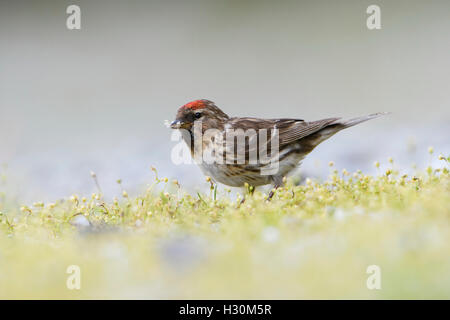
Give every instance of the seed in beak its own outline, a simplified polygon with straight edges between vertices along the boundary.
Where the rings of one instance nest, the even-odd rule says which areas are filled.
[[[173,129],[180,129],[184,123],[183,122],[179,120],[176,120],[174,121],[170,124],[170,127]]]

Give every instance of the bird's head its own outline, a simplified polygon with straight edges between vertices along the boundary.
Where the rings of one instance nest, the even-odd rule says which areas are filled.
[[[172,129],[182,129],[191,130],[195,122],[201,122],[203,129],[214,128],[219,129],[223,129],[224,122],[230,118],[222,111],[211,101],[203,99],[201,100],[196,100],[188,103],[179,108],[177,113],[176,118],[170,125]]]

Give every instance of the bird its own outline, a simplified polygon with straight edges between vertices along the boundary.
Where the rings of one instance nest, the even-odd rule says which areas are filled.
[[[381,112],[346,120],[336,117],[329,118],[313,121],[306,121],[302,119],[286,118],[266,119],[251,117],[230,117],[211,101],[206,99],[198,99],[182,105],[177,111],[175,120],[169,126],[182,132],[182,137],[203,173],[215,182],[234,187],[251,186],[254,191],[254,187],[271,184],[273,187],[268,197],[269,201],[273,196],[274,190],[282,186],[286,176],[299,166],[304,158],[318,145],[340,131],[358,124],[381,116],[388,113]],[[209,161],[204,161],[205,155],[209,155]]]

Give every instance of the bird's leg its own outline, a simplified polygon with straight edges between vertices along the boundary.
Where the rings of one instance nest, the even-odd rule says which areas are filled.
[[[246,191],[244,188],[242,194],[242,199],[240,201],[238,205],[238,208],[245,202],[247,194],[246,196]]]
[[[280,177],[282,178],[274,178],[274,187],[270,192],[268,198],[265,200],[269,201],[271,200],[275,192],[273,191],[277,189],[286,183],[286,178],[284,177]]]
[[[275,190],[280,186],[275,186],[270,192],[267,199],[265,200],[269,201],[271,200],[274,194],[274,190]]]

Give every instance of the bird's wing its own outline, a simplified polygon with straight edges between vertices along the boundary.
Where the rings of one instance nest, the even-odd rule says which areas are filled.
[[[269,119],[247,118],[233,118],[228,121],[230,128],[235,129],[243,129],[244,131],[247,129],[253,129],[257,131],[264,128],[270,130],[277,129],[279,136],[279,147],[281,148],[286,145],[297,140],[304,138],[339,120],[341,118],[329,118],[316,121],[308,122],[298,119]]]
[[[280,147],[309,136],[314,133],[333,123],[340,118],[328,118],[324,119],[310,122],[301,121],[301,122],[298,121],[292,122],[288,120],[280,119],[277,127],[279,130],[280,143]]]

